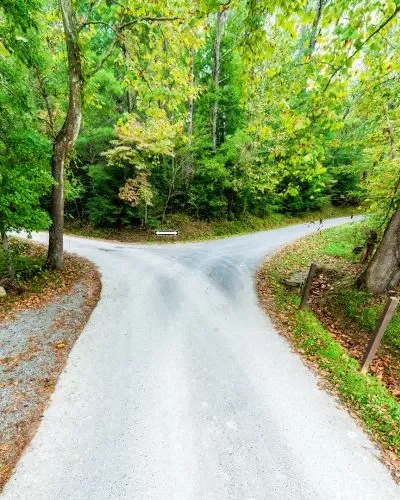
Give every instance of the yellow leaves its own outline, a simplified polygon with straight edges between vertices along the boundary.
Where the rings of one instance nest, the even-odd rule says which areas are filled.
[[[113,141],[113,148],[103,154],[107,159],[109,165],[122,166],[130,166],[134,167],[136,172],[145,172],[149,170],[151,166],[157,163],[160,157],[174,157],[176,146],[184,141],[184,125],[183,121],[172,123],[167,116],[165,110],[155,106],[149,108],[147,112],[147,118],[143,121],[139,121],[137,117],[132,115],[128,117],[127,121],[121,122],[116,129],[117,140]],[[133,203],[132,193],[138,193],[136,189],[136,184],[130,183],[121,195],[131,203]],[[141,196],[145,196],[143,192]]]
[[[306,125],[304,120],[300,118],[299,118],[295,120],[294,127],[295,130],[300,130],[304,128],[305,128]]]
[[[9,56],[9,52],[8,51],[2,43],[0,41],[0,56],[4,56],[5,57]]]
[[[263,140],[267,140],[271,138],[273,135],[273,131],[272,127],[266,125],[262,127],[261,128],[259,131],[260,138]],[[254,129],[253,131],[255,131]]]

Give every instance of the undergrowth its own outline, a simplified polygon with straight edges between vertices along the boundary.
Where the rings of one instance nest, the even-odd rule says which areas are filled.
[[[263,219],[249,215],[237,220],[216,220],[212,221],[196,220],[184,214],[178,214],[170,215],[158,230],[177,230],[180,234],[176,237],[156,237],[154,229],[134,228],[97,228],[77,221],[68,223],[66,227],[66,233],[82,236],[130,242],[147,242],[151,243],[158,242],[195,241],[226,237],[281,227],[287,225],[335,217],[348,216],[358,213],[356,208],[340,208],[328,207],[320,211],[308,212],[301,216],[293,216],[273,213]]]

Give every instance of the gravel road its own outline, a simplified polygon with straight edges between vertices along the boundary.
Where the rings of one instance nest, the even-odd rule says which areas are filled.
[[[14,319],[0,325],[0,444],[10,442],[17,439],[25,422],[31,420],[36,411],[36,406],[43,397],[43,387],[48,379],[52,379],[54,368],[57,363],[56,343],[72,343],[79,334],[64,325],[66,320],[70,323],[72,319],[78,323],[84,321],[84,315],[80,313],[84,304],[85,292],[83,285],[78,285],[68,294],[39,309],[30,309],[17,313]],[[77,312],[71,319],[71,311]]]
[[[132,245],[66,237],[66,248],[91,259],[101,268],[103,285],[102,297],[89,322],[75,345],[38,431],[1,496],[3,500],[320,500],[394,500],[400,498],[400,490],[378,458],[378,452],[352,419],[331,396],[318,388],[316,378],[276,332],[258,305],[253,279],[257,264],[280,246],[315,230],[313,225],[300,225],[212,242],[160,246]],[[323,224],[330,227],[346,220],[337,219]]]

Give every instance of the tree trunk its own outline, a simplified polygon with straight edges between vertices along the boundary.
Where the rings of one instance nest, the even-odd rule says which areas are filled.
[[[212,148],[215,152],[217,148],[217,133],[218,111],[218,102],[219,98],[218,94],[219,90],[220,72],[220,51],[222,32],[223,20],[224,12],[220,10],[217,14],[216,25],[216,37],[214,47],[214,57],[213,76],[215,96],[214,102],[212,106],[212,111],[211,115],[212,123]]]
[[[311,34],[309,44],[309,56],[310,54],[310,57],[314,50],[316,45],[316,41],[319,30],[320,20],[321,22],[322,13],[323,9],[327,3],[327,1],[325,0],[317,0],[316,3],[316,13],[312,26]]]
[[[193,136],[194,112],[194,101],[193,96],[190,96],[188,102],[188,111],[187,124],[188,136],[189,146],[192,142]],[[188,188],[190,175],[192,174],[193,170],[193,163],[192,152],[186,160],[183,166],[184,179],[186,185],[186,189]],[[190,50],[190,59],[189,82],[190,87],[193,91],[195,85],[194,74],[194,59],[195,53],[193,47]]]
[[[61,270],[63,266],[63,243],[64,221],[64,168],[68,155],[75,145],[80,129],[82,117],[82,104],[83,82],[80,47],[78,41],[78,27],[71,0],[59,0],[60,9],[62,14],[62,19],[68,59],[69,96],[68,109],[65,121],[53,144],[52,173],[54,180],[52,192],[51,213],[52,222],[49,233],[49,246],[47,260],[47,267],[52,270]]]
[[[376,231],[372,230],[371,230],[367,236],[365,245],[362,251],[361,257],[360,258],[360,262],[364,264],[365,264],[370,261],[370,260],[373,255],[376,244],[378,239],[378,235]]]
[[[1,232],[2,245],[6,260],[7,264],[7,270],[8,276],[13,282],[15,279],[15,270],[12,259],[12,256],[9,248],[8,239],[6,232]]]
[[[173,194],[175,190],[175,181],[177,173],[177,171],[175,161],[173,157],[172,156],[171,171],[171,178],[167,196],[166,201],[164,207],[162,218],[162,223],[166,222],[165,221],[167,211],[171,197]]]
[[[189,97],[188,106],[188,130],[189,140],[191,140],[193,133],[193,126],[194,104],[194,100],[192,96]],[[190,88],[193,89],[194,85],[194,50],[192,47],[190,50],[190,69],[189,80]]]
[[[398,286],[400,282],[400,204],[396,210],[386,229],[381,243],[369,264],[359,279],[359,285],[375,293],[383,293]]]
[[[134,110],[135,105],[134,104],[135,99],[134,98],[132,91],[132,87],[130,83],[128,81],[127,86],[126,96],[127,102],[127,110],[130,115]],[[130,55],[128,47],[126,40],[125,39],[122,43],[122,50],[123,56],[128,70],[129,72],[130,59]]]

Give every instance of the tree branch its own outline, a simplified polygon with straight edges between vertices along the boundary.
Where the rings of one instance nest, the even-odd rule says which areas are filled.
[[[346,60],[346,62],[352,59],[361,49],[377,34],[400,12],[400,4],[389,17],[384,21],[364,40],[359,47],[352,52]],[[344,63],[335,69],[329,78],[327,83],[323,91],[324,94],[331,83],[333,79],[339,71],[344,67]]]
[[[107,27],[115,33],[115,37],[99,62],[93,70],[88,73],[87,77],[90,78],[99,71],[111,55],[114,49],[117,44],[118,39],[123,31],[131,26],[140,22],[146,21],[153,22],[167,22],[174,21],[182,19],[178,17],[158,16],[155,17],[151,16],[142,16],[120,24],[119,25],[115,25],[102,21],[87,21],[83,23],[79,26],[79,31],[90,25],[98,25]]]
[[[123,24],[119,26],[119,30],[123,30],[128,27],[139,22],[145,21],[154,22],[167,22],[181,20],[181,18],[179,17],[174,17],[162,16],[156,17],[148,16],[144,16],[142,17],[136,18]]]
[[[103,25],[111,29],[115,32],[120,32],[132,25],[145,21],[152,22],[167,22],[181,20],[181,17],[157,16],[141,16],[143,17],[138,17],[124,23],[117,25],[113,25],[109,23],[102,21],[86,21],[80,25],[79,30],[81,30],[86,27],[92,25]]]
[[[119,36],[115,36],[112,42],[107,50],[103,55],[103,56],[93,70],[89,72],[86,76],[89,78],[95,75],[102,67],[111,55],[117,43],[118,37]]]

